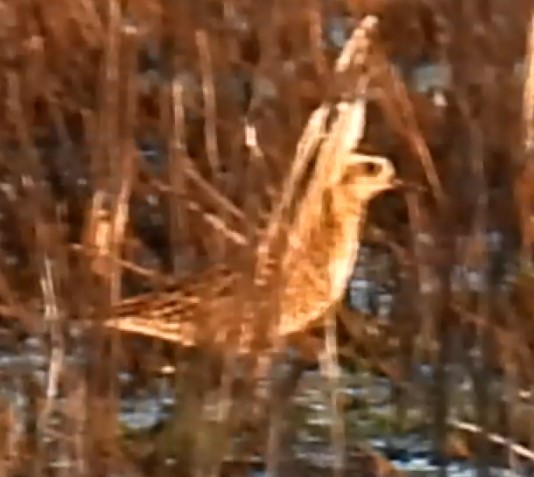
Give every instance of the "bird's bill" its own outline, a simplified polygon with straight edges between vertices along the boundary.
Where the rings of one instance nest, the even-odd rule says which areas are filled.
[[[424,187],[421,185],[413,182],[409,182],[404,180],[398,179],[394,179],[392,183],[392,188],[395,189],[403,191],[413,191],[420,192],[424,191]]]

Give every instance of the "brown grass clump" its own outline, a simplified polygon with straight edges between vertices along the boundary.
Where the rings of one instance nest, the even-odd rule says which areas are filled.
[[[528,447],[530,436],[517,428],[515,416],[532,383],[532,163],[532,2],[421,0],[269,2],[227,0],[177,1],[28,0],[23,2],[0,1],[0,265],[0,310],[4,324],[0,347],[8,356],[44,356],[40,373],[13,365],[1,371],[8,390],[29,399],[23,410],[6,398],[1,411],[0,454],[5,475],[64,472],[59,463],[66,463],[69,475],[107,475],[111,473],[164,475],[168,456],[176,457],[181,474],[242,469],[243,459],[221,467],[247,423],[228,420],[228,396],[242,415],[257,416],[257,390],[245,366],[227,354],[215,360],[212,354],[132,337],[100,325],[123,298],[149,292],[159,295],[183,280],[205,282],[206,270],[240,270],[243,290],[257,274],[258,245],[266,241],[279,252],[297,203],[320,210],[315,200],[299,202],[310,174],[333,167],[322,147],[334,136],[317,134],[321,145],[301,142],[313,112],[344,99],[357,80],[365,77],[366,124],[356,153],[389,158],[406,186],[371,203],[355,276],[346,293],[353,298],[327,326],[330,334],[324,339],[321,324],[301,335],[300,360],[311,366],[326,347],[330,365],[338,356],[344,365],[388,374],[394,385],[391,397],[402,423],[416,406],[431,410],[420,423],[432,437],[437,457],[446,453],[452,411],[478,430],[469,450],[481,473],[487,471],[495,436],[509,436],[519,448]],[[131,393],[160,381],[155,370],[170,357],[183,416],[166,420],[165,434],[173,444],[165,448],[166,438],[126,439],[117,418],[125,388],[118,379],[121,370],[130,370]],[[343,43],[365,15],[372,14],[378,21],[364,65],[365,74],[335,74],[335,63]],[[350,471],[352,439],[338,428],[333,437],[349,446],[343,463]],[[196,295],[211,316],[213,286]],[[310,257],[302,247],[290,266],[298,272]],[[471,383],[468,402],[457,403],[460,381]],[[302,147],[315,148],[314,160],[297,161]],[[203,418],[209,403],[219,403],[216,420]],[[345,416],[334,398],[330,406],[340,421]],[[251,453],[266,454],[262,431],[259,445]],[[271,279],[283,292],[285,283],[276,273]],[[431,367],[430,382],[422,376],[421,365]],[[248,314],[239,302],[231,316]],[[223,277],[209,282],[226,287]]]

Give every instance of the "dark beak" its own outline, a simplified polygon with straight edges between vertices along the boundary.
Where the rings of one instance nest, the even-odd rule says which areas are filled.
[[[399,179],[394,179],[392,183],[393,188],[401,191],[422,192],[424,191],[424,187],[419,184]]]

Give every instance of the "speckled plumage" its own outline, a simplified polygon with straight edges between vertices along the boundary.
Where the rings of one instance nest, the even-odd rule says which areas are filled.
[[[250,348],[256,325],[276,326],[277,336],[287,336],[305,329],[318,320],[341,299],[358,253],[360,235],[368,203],[376,195],[392,186],[394,175],[393,167],[387,159],[352,154],[346,158],[335,182],[324,188],[319,196],[319,204],[311,202],[311,196],[305,195],[297,208],[293,224],[287,232],[287,244],[279,256],[271,257],[270,267],[281,266],[277,273],[272,273],[270,268],[259,281],[241,271],[222,266],[183,280],[172,292],[156,292],[125,300],[114,309],[114,315],[106,324],[117,329],[191,346],[204,342],[223,345],[236,338],[243,348]]]
[[[201,343],[217,344],[247,351],[254,348],[258,338],[267,342],[305,330],[337,305],[342,296],[357,256],[368,203],[381,192],[392,187],[395,173],[392,164],[386,158],[363,155],[355,152],[363,136],[365,125],[367,78],[365,67],[369,44],[369,34],[376,25],[375,17],[366,17],[354,31],[336,62],[334,73],[343,80],[339,84],[345,94],[337,101],[324,103],[312,114],[297,146],[294,160],[275,204],[269,212],[265,228],[258,235],[258,241],[249,248],[245,267],[236,259],[236,265],[220,267],[182,281],[174,292],[151,294],[127,300],[116,307],[107,325],[123,331],[138,333],[188,345]]]

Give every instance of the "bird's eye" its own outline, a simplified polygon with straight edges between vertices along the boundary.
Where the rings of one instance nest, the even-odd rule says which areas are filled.
[[[368,161],[361,163],[361,169],[363,174],[367,176],[376,176],[380,174],[381,170],[381,169],[380,165],[374,162]]]
[[[349,183],[360,178],[371,177],[375,177],[379,176],[382,171],[381,165],[371,161],[365,161],[355,164],[350,167],[344,172],[342,182],[345,183]]]

